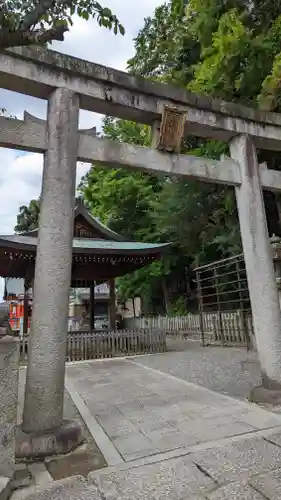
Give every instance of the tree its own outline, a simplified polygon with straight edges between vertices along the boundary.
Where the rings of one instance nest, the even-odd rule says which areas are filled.
[[[94,165],[82,180],[79,188],[87,204],[93,215],[98,217],[113,230],[121,234],[130,240],[136,240],[146,242],[153,242],[158,241],[156,222],[153,214],[152,203],[155,198],[162,188],[163,180],[156,175],[139,172],[129,172],[122,168],[108,169],[102,168]],[[162,296],[163,292],[163,280],[162,276],[168,274],[167,268],[168,260],[164,263],[157,262],[132,274],[117,280],[118,292],[118,298],[124,301],[129,298],[141,296],[149,309],[152,288]],[[149,127],[128,121],[109,118],[105,118],[103,122],[103,135],[115,141],[132,143],[144,146],[151,143],[151,133]]]
[[[153,224],[150,211],[150,201],[161,188],[161,181],[157,176],[139,172],[129,172],[121,168],[107,169],[94,165],[81,182],[80,190],[93,214],[98,217],[115,231],[120,233],[130,239],[137,239],[141,241],[153,239]],[[116,141],[132,143],[144,146],[151,142],[150,127],[123,120],[118,120],[106,117],[103,123],[103,135]]]
[[[238,9],[231,9],[218,17],[216,22],[217,29],[212,34],[209,46],[202,48],[200,59],[194,69],[194,78],[188,85],[189,90],[240,102],[265,109],[280,111],[280,86],[281,6],[281,2],[271,3],[262,0],[252,3],[250,7],[248,3]],[[281,206],[280,195],[267,192],[264,195],[269,233],[281,234]],[[268,168],[280,169],[280,152],[258,151],[259,161],[267,163]],[[196,23],[205,18],[206,12],[201,5],[202,10],[198,9],[195,17]],[[190,9],[196,4],[202,4],[201,0],[190,0]],[[217,0],[209,0],[213,5]],[[203,21],[201,29],[205,30]],[[200,42],[200,29],[198,38]]]
[[[135,55],[127,64],[131,73],[185,87],[189,90],[235,101],[253,106],[280,111],[281,91],[281,0],[274,2],[267,0],[188,0],[171,0],[156,8],[154,16],[147,18],[135,41]],[[241,245],[235,198],[232,188],[194,183],[182,178],[178,179],[161,178],[156,175],[137,172],[128,172],[122,169],[105,169],[94,166],[81,184],[81,189],[93,214],[98,216],[113,229],[129,238],[142,241],[161,242],[168,241],[172,243],[170,252],[163,263],[157,262],[148,268],[141,269],[118,280],[118,293],[123,299],[139,295],[145,300],[147,311],[156,311],[165,302],[167,312],[173,310],[173,303],[178,304],[179,293],[185,293],[185,281],[194,263],[203,264],[241,251]],[[103,125],[103,134],[114,140],[148,146],[151,139],[149,127],[122,120],[106,118]],[[221,154],[229,154],[227,144],[195,137],[187,137],[182,144],[182,152],[219,159]],[[270,192],[264,194],[270,233],[281,234],[281,200]],[[259,151],[259,161],[267,161],[269,168],[279,168],[281,161],[281,153],[275,152]]]
[[[14,230],[18,233],[27,232],[38,228],[40,205],[39,200],[34,200],[34,199],[30,201],[28,206],[24,205],[20,206],[19,210],[19,214],[17,216],[17,223]]]
[[[39,225],[40,205],[40,198],[36,200],[31,200],[28,206],[24,205],[19,207],[19,212],[17,216],[17,223],[15,227],[15,231],[19,233],[31,231],[35,229],[38,229]],[[77,207],[81,201],[81,197],[77,195],[75,202]]]
[[[178,83],[182,86],[192,78],[193,71],[192,66],[197,62],[200,55],[200,47],[196,38],[191,35],[186,14],[186,6],[187,2],[182,0],[172,0],[156,8],[153,17],[146,18],[144,22],[144,26],[139,32],[134,41],[135,51],[135,55],[128,62],[128,70],[132,73],[164,81],[171,81],[174,83]]]
[[[265,109],[278,110],[281,102],[281,61],[280,44],[281,2],[235,0],[189,0],[187,6],[176,0],[172,0],[156,9],[153,17],[146,19],[144,27],[138,34],[135,40],[135,55],[128,63],[128,68],[132,73],[163,81],[170,81],[199,93],[203,93],[257,107],[263,105]],[[177,249],[178,256],[181,252],[188,262],[203,263],[241,251],[240,233],[233,190],[215,186],[206,186],[181,180],[165,183],[154,203],[155,225],[159,232],[158,237],[172,241]],[[228,153],[227,148],[221,144],[194,138],[185,142],[183,151],[217,158],[215,149],[220,153]],[[265,201],[270,233],[280,231],[278,224],[278,208],[281,215],[281,201],[271,193],[265,193]],[[259,159],[268,163],[269,168],[277,168],[281,158],[279,153],[259,151]]]
[[[193,91],[221,97],[228,100],[234,100],[255,106],[264,80],[270,72],[276,55],[276,50],[280,51],[281,33],[274,22],[268,32],[255,34],[251,26],[247,26],[238,10],[232,9],[221,16],[218,22],[217,30],[212,35],[211,45],[203,51],[201,58],[194,69],[194,79],[188,85],[189,89]],[[278,18],[277,25],[281,24]]]
[[[81,186],[82,191],[94,214],[100,217],[113,229],[131,239],[160,242],[167,241],[172,242],[170,252],[163,263],[157,263],[118,280],[118,298],[125,299],[139,295],[145,300],[147,310],[151,309],[151,304],[157,295],[164,298],[166,313],[171,309],[169,296],[175,282],[185,281],[185,269],[199,259],[217,258],[227,255],[231,248],[239,248],[240,240],[237,223],[232,227],[227,216],[231,209],[235,214],[235,209],[233,193],[229,193],[215,186],[201,186],[181,180],[171,181],[165,178],[161,180],[153,175],[127,172],[123,169],[112,169],[106,170],[94,167],[84,179]],[[154,17],[146,19],[145,26],[135,40],[136,54],[128,63],[131,73],[144,73],[150,78],[178,81],[181,77],[181,69],[184,74],[184,81],[189,82],[193,75],[193,71],[187,71],[187,61],[199,61],[200,51],[192,54],[191,47],[200,45],[188,33],[184,8],[176,10],[174,1],[157,8]],[[149,145],[151,140],[148,127],[122,120],[106,119],[104,123],[103,132],[109,138],[123,142],[130,142],[140,145]],[[225,151],[225,145],[189,138],[183,145],[183,151],[191,151],[196,154],[203,154],[217,158]],[[184,49],[189,48],[189,55],[183,54],[181,42],[185,33]],[[223,225],[225,238],[220,238]],[[179,29],[177,22],[181,21]]]
[[[99,25],[114,30],[115,34],[119,33],[124,34],[124,28],[117,18],[108,7],[104,7],[98,2],[94,0],[31,0],[27,1],[19,0],[5,0],[1,2],[0,13],[0,49],[4,49],[16,46],[43,45],[54,40],[63,41],[64,35],[69,29],[72,24],[72,16],[75,14],[84,19],[96,18]]]
[[[230,242],[215,241],[223,224],[227,226],[226,196],[224,191],[215,186],[208,185],[203,188],[198,184],[156,176],[152,173],[127,172],[123,169],[105,169],[94,165],[80,185],[80,189],[93,214],[101,219],[114,230],[133,240],[153,242],[172,242],[170,250],[163,261],[154,263],[150,266],[118,280],[118,295],[121,300],[141,296],[148,312],[152,310],[159,298],[165,303],[164,311],[169,312],[172,307],[170,297],[176,282],[182,282],[181,289],[185,290],[185,269],[193,263],[204,252],[217,258],[229,251]],[[126,121],[106,118],[103,124],[103,135],[117,141],[146,145],[150,143],[150,129],[145,126]],[[224,144],[208,143],[208,151],[202,149],[195,152],[218,158],[225,148]],[[226,234],[234,233],[232,226]],[[184,147],[189,148],[189,142]]]

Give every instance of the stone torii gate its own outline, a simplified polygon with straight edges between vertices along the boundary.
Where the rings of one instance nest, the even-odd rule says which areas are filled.
[[[67,332],[68,298],[71,272],[72,228],[75,194],[76,160],[112,167],[123,167],[229,185],[235,188],[256,340],[263,376],[263,385],[266,390],[281,390],[281,317],[267,228],[262,189],[281,191],[281,172],[268,170],[266,165],[258,165],[256,148],[281,150],[281,115],[261,112],[234,104],[198,96],[180,89],[134,77],[122,72],[51,51],[37,48],[8,50],[0,55],[0,84],[3,88],[48,100],[47,123],[26,114],[23,121],[0,117],[0,146],[44,153],[44,163],[40,225],[34,288],[35,293],[24,411],[22,430],[26,438],[24,452],[32,454],[40,438],[41,454],[54,452],[52,442],[61,439],[72,444],[65,447],[65,451],[80,437],[71,426],[63,422],[64,359]],[[185,134],[222,140],[230,144],[231,157],[216,161],[205,158],[162,152],[156,149],[133,146],[95,137],[91,131],[78,131],[78,117],[80,108],[152,125],[154,133],[153,144],[159,143],[159,127],[167,108],[176,108],[185,120]]]

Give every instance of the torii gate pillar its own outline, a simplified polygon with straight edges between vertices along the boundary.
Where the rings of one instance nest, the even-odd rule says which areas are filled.
[[[64,88],[57,88],[49,98],[47,128],[47,149],[44,156],[44,165],[38,241],[35,272],[33,314],[29,350],[26,388],[22,430],[18,445],[18,455],[29,456],[42,456],[68,452],[82,441],[81,430],[77,422],[63,422],[63,405],[66,346],[68,327],[68,308],[72,261],[73,222],[75,198],[76,165],[79,141],[78,127],[79,109],[79,96],[72,91]]]
[[[248,136],[241,135],[233,139],[230,145],[230,150],[232,158],[239,162],[242,184],[235,188],[245,262],[253,317],[254,329],[262,374],[262,388],[255,388],[252,395],[254,399],[272,400],[273,393],[277,391],[280,398],[281,382],[281,314],[271,249],[268,233],[263,196],[260,178],[260,168],[258,163],[256,149],[252,139]]]

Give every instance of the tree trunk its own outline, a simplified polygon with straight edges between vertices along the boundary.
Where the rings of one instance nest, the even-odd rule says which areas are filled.
[[[169,295],[169,291],[167,285],[167,283],[165,277],[162,280],[162,287],[164,299],[165,309],[166,316],[170,314],[171,306]]]

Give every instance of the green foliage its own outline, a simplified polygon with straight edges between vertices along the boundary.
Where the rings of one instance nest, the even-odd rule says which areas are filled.
[[[123,120],[117,120],[111,117],[105,117],[103,121],[103,132],[104,136],[116,141],[121,142],[126,142],[142,146],[149,146],[151,142],[151,129],[149,126],[129,121]]]
[[[217,30],[222,17],[227,13],[231,12],[233,8],[240,12],[244,9],[245,3],[243,0],[226,0],[222,1],[218,0],[189,0],[186,13],[189,20],[189,27],[190,31],[200,44],[201,48],[201,55],[205,48],[211,47],[213,35]]]
[[[271,46],[270,40],[266,37],[259,35],[255,37],[252,30],[243,23],[242,19],[237,10],[232,10],[222,15],[219,21],[217,30],[213,33],[211,46],[205,49],[202,53],[201,61],[196,65],[194,72],[194,80],[189,84],[189,89],[193,91],[221,97],[228,100],[237,100],[246,104],[253,103],[260,89],[263,80],[270,70],[274,56],[270,50]]]
[[[135,40],[135,56],[128,61],[128,69],[131,73],[144,75],[151,78],[155,78],[182,84],[191,80],[193,70],[191,66],[197,62],[200,52],[199,44],[190,32],[189,26],[186,15],[186,1],[180,0],[173,0],[163,4],[155,9],[154,16],[145,19],[144,26],[139,32]]]
[[[169,0],[156,8],[153,16],[146,19],[142,28],[135,38],[135,54],[128,62],[128,68],[131,73],[164,82],[169,82],[195,92],[268,109],[280,111],[281,87],[281,0],[223,0]],[[138,172],[128,172],[120,168],[110,169],[94,166],[81,182],[80,190],[93,214],[99,217],[113,229],[130,239],[152,242],[172,242],[171,248],[163,262],[155,262],[149,267],[118,279],[118,295],[121,300],[141,295],[147,312],[159,311],[180,314],[186,310],[185,289],[187,268],[191,268],[194,263],[203,264],[241,251],[241,244],[234,192],[229,188],[192,182],[185,179],[161,178],[156,175]],[[128,121],[106,118],[103,124],[103,135],[113,140],[149,147],[151,140],[151,131],[149,127]],[[182,146],[182,152],[217,159],[223,154],[228,155],[228,145],[195,137],[186,137]],[[265,202],[270,233],[281,234],[279,220],[281,201],[271,193],[265,193]],[[278,152],[259,151],[259,160],[267,162],[269,168],[280,168],[281,156]],[[83,9],[91,8],[91,15],[99,16],[92,2],[84,2],[80,15],[87,15]],[[66,20],[65,10],[61,17]]]
[[[143,28],[138,34],[135,40],[135,44],[136,52],[133,58],[128,61],[128,67],[131,72],[138,74],[144,74],[148,76],[160,76],[167,72],[175,63],[177,59],[178,47],[181,43],[181,37],[185,31],[185,9],[181,1],[174,1],[164,4],[156,8],[154,16],[145,19]]]
[[[172,304],[171,308],[171,312],[173,316],[182,316],[186,315],[188,311],[187,310],[186,301],[184,297],[182,296],[180,297],[178,297]]]
[[[154,285],[158,282],[162,275],[164,270],[163,268],[164,266],[162,261],[156,261],[149,266],[145,268],[140,269],[117,280],[117,285],[118,297],[123,301],[128,299],[141,296],[140,297],[144,298],[149,296],[151,292],[151,288],[153,280],[155,280]]]
[[[227,257],[235,249],[240,248],[240,240],[235,208],[235,202],[232,190],[213,185],[179,181],[166,183],[156,202],[155,213],[158,219],[158,230],[162,238],[172,242],[186,257],[191,262],[203,263],[223,256]],[[223,235],[224,239],[219,238]]]
[[[261,109],[273,111],[280,109],[281,101],[281,52],[275,57],[274,63],[271,74],[266,77],[264,81],[262,86],[262,90],[258,98]]]
[[[202,53],[203,60],[197,64],[194,76],[194,80],[189,84],[189,89],[196,92],[201,92],[212,95],[221,95],[226,99],[230,99],[235,93],[239,84],[239,77],[240,63],[241,59],[245,58],[251,35],[250,31],[243,25],[236,10],[231,10],[223,15],[219,21],[217,31],[213,34],[211,47],[206,48]],[[238,75],[233,81],[233,74]]]
[[[188,0],[187,5],[171,0],[156,9],[153,17],[146,19],[144,26],[135,39],[135,55],[128,63],[128,67],[131,72],[163,81],[171,81],[177,85],[185,86],[192,91],[256,106],[260,105],[266,99],[266,109],[279,109],[281,69],[280,44],[281,31],[280,27],[281,2],[236,0]],[[173,241],[174,266],[178,268],[178,273],[182,272],[182,260],[187,264],[194,262],[203,263],[241,251],[241,245],[234,193],[232,189],[215,186],[210,186],[173,179],[162,183],[162,188],[151,202],[156,230],[155,237],[158,241]],[[183,146],[185,151],[218,159],[221,154],[228,154],[226,146],[216,142],[188,138]],[[270,216],[269,227],[278,231],[278,216],[274,207],[276,200],[273,195],[265,198],[267,212]],[[276,168],[280,163],[280,155],[261,151],[259,154],[262,161],[267,161],[269,167]]]
[[[39,225],[40,205],[40,198],[36,200],[31,200],[28,206],[24,205],[19,207],[19,212],[17,216],[17,223],[14,229],[17,233],[27,232],[36,229],[38,229]],[[78,203],[79,198],[76,198],[76,203]]]
[[[39,200],[31,200],[28,206],[23,205],[19,209],[19,213],[17,216],[17,223],[15,227],[15,232],[20,233],[30,231],[38,228],[39,218],[40,204]]]
[[[93,166],[88,173],[82,180],[79,188],[87,204],[94,216],[98,217],[113,230],[132,240],[152,242],[158,241],[157,222],[152,207],[152,203],[162,189],[163,179],[156,176],[140,172],[128,172],[121,168],[109,169]],[[138,270],[130,275],[121,278],[117,281],[118,293],[118,299],[123,300],[139,296],[148,297],[153,280],[157,289],[162,276],[170,272],[166,268],[169,262],[169,258],[164,262],[154,262],[149,267]],[[151,132],[150,127],[133,123],[128,121],[105,118],[103,125],[103,135],[115,141],[132,143],[143,146],[149,145],[151,141]]]
[[[280,111],[281,107],[280,105],[281,75],[281,54],[280,50],[281,42],[281,16],[279,16],[272,25],[266,37],[267,46],[270,50],[271,58],[270,56],[271,70],[267,72],[267,74],[264,80],[258,96],[258,102],[261,109],[273,111]]]
[[[144,241],[153,241],[154,225],[150,208],[150,200],[154,198],[161,187],[162,181],[155,175],[151,175],[141,172],[130,173],[121,168],[109,169],[93,166],[82,181],[80,187],[81,192],[93,214],[109,225],[113,230],[122,234],[128,238]],[[150,144],[150,128],[136,123],[108,118],[104,119],[103,134],[114,141],[133,143],[143,146]]]
[[[124,28],[116,16],[108,7],[105,7],[95,0],[33,0],[27,1],[11,0],[7,0],[1,4],[0,17],[0,46],[2,49],[14,46],[37,44],[38,45],[43,45],[54,40],[63,40],[65,31],[66,33],[73,24],[72,18],[74,14],[85,20],[96,19],[99,25],[109,29],[113,29],[115,34],[121,33],[124,36]]]
[[[139,295],[146,302],[146,310],[153,311],[153,302],[159,298],[165,306],[163,310],[172,312],[173,308],[164,292],[175,280],[182,280],[185,273],[185,268],[193,262],[228,255],[234,247],[234,239],[238,247],[240,243],[239,234],[230,224],[229,213],[234,213],[234,227],[237,228],[234,197],[232,192],[226,193],[226,189],[211,185],[203,185],[178,179],[160,178],[155,175],[137,172],[128,172],[122,168],[108,169],[93,166],[81,183],[80,190],[94,216],[98,217],[113,230],[132,240],[155,242],[172,242],[171,246],[163,261],[155,262],[148,267],[118,279],[118,298],[122,301]],[[150,145],[150,128],[127,121],[106,118],[103,125],[103,134],[113,140],[141,145]],[[202,155],[217,158],[226,151],[225,145],[211,140],[192,150],[193,154]],[[219,239],[223,227],[224,239]]]
[[[149,204],[157,185],[153,178],[151,182],[148,176],[142,173],[138,173],[131,175],[122,169],[116,169],[106,170],[100,167],[93,167],[86,176],[81,185],[81,190],[94,215],[100,218],[103,222],[108,223],[113,230],[121,233],[128,238],[136,237],[140,240],[147,238],[150,241],[153,234],[151,215],[149,211]]]

